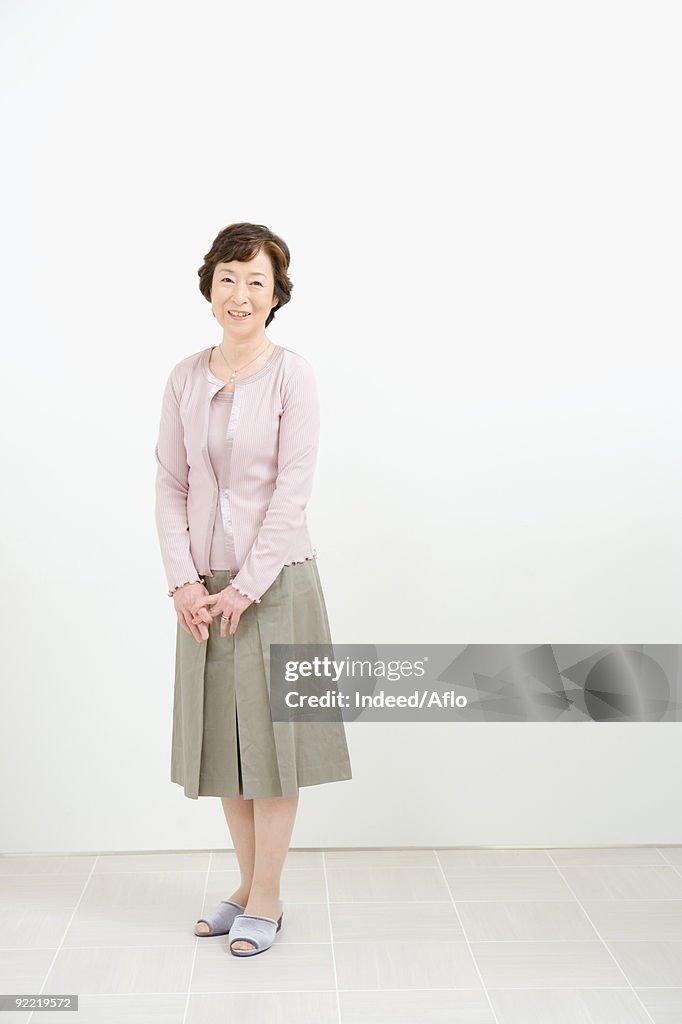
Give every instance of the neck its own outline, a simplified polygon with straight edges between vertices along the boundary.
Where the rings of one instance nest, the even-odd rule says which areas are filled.
[[[236,380],[236,376],[242,369],[248,374],[255,372],[263,366],[270,357],[273,346],[269,338],[263,338],[257,345],[253,343],[243,343],[237,347],[236,351],[228,349],[226,353],[224,346],[225,338],[218,347],[220,363],[228,368],[231,374],[230,381]]]
[[[234,360],[238,360],[253,356],[261,350],[266,349],[270,344],[270,340],[266,335],[255,339],[251,338],[235,340],[230,337],[223,336],[220,344],[223,351],[229,357],[234,357]]]

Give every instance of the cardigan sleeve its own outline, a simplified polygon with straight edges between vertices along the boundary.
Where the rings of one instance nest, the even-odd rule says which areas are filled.
[[[201,581],[191,556],[187,510],[188,478],[189,472],[184,441],[184,431],[179,409],[179,391],[175,367],[169,376],[163,393],[160,424],[155,452],[157,468],[155,491],[155,517],[162,558],[171,596],[174,589],[186,582]]]
[[[258,604],[289,558],[290,538],[296,534],[305,520],[305,511],[311,494],[319,443],[320,417],[317,387],[313,370],[308,362],[302,359],[283,384],[282,409],[280,417],[276,481],[266,514],[250,551],[231,584],[237,590]]]

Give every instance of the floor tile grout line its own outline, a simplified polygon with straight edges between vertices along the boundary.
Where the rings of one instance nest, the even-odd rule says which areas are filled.
[[[96,877],[108,877],[134,875],[162,875],[179,874],[183,875],[204,874],[204,869],[155,870],[157,869],[141,870],[132,869],[124,871],[97,872]],[[533,865],[507,864],[505,865],[473,865],[448,867],[449,872],[501,872],[516,869],[531,869],[541,867],[550,867],[551,865]],[[620,868],[627,869],[638,869],[647,868],[658,870],[669,868],[677,872],[679,867],[670,864],[566,864],[562,867],[571,868],[579,867],[587,869],[602,868],[611,870]],[[374,870],[417,871],[434,870],[430,865],[389,865],[372,863],[354,866],[345,864],[338,867],[343,870]],[[29,878],[37,879],[64,878],[78,878],[83,876],[65,872],[26,873],[15,872],[0,875],[0,879]],[[310,873],[312,868],[295,868],[287,867],[287,873],[297,874]],[[216,870],[212,874],[225,874],[238,871],[237,866],[233,868]]]
[[[603,936],[591,918],[582,902],[577,896],[574,890],[565,877],[558,864],[554,865],[559,874],[583,912],[609,955],[627,982],[634,996],[638,1001],[648,1019],[654,1024],[656,1023],[643,1002],[639,996],[637,991],[632,984],[628,976],[617,960]]]
[[[46,950],[69,951],[86,950],[90,951],[103,950],[175,950],[189,948],[187,944],[169,943],[167,944],[110,944],[75,946],[12,946],[0,947],[0,952],[36,952]],[[481,939],[468,940],[477,945],[493,944],[498,945],[510,944],[519,945],[526,943],[541,943],[549,945],[561,943],[586,944],[605,940],[595,937],[588,938]],[[657,943],[662,942],[682,944],[682,936],[678,938],[624,938],[607,940],[613,944],[635,942],[640,943]],[[277,944],[288,947],[311,946],[329,946],[334,944],[323,940],[305,940],[291,941],[279,940]],[[372,944],[374,940],[335,939],[337,944],[346,942],[353,945],[360,945],[365,942]],[[384,944],[412,941],[410,939],[380,939]],[[461,938],[438,940],[443,942],[464,943],[467,939]]]
[[[266,989],[261,988],[253,990],[241,989],[222,990],[216,989],[193,990],[190,996],[204,996],[219,995],[238,996],[242,995],[333,994],[336,989]],[[632,992],[630,985],[619,986],[595,985],[568,986],[499,986],[491,987],[491,992],[504,992],[597,991]],[[340,992],[382,993],[389,992],[403,993],[422,992],[465,992],[480,993],[483,988],[466,986],[458,987],[429,987],[412,986],[407,988],[343,988]],[[150,997],[185,996],[184,990],[160,992],[81,992],[80,995],[102,998],[123,997]],[[682,992],[682,986],[636,986],[639,990],[656,992],[660,990]]]
[[[329,901],[333,905],[341,906],[354,905],[382,905],[407,904],[414,906],[448,905],[451,900],[410,900],[397,898],[386,900],[339,900]],[[569,904],[576,901],[571,899],[546,899],[535,897],[513,897],[501,899],[484,899],[479,897],[468,899],[457,899],[458,903],[471,904],[501,904],[514,903]],[[601,903],[609,905],[639,903],[682,903],[682,897],[661,897],[632,897],[590,898],[585,902],[594,903]],[[321,900],[290,900],[291,905],[308,906],[326,906],[326,902]],[[71,905],[64,906],[51,906],[47,909],[54,911],[71,911]],[[139,903],[140,908],[154,910],[155,904]],[[2,905],[4,912],[14,905],[6,902]],[[52,944],[47,946],[25,947],[21,948],[53,948]],[[111,913],[113,908],[109,908],[106,912]],[[9,949],[18,947],[10,946],[4,948]],[[120,906],[119,910],[126,909]]]
[[[326,858],[325,852],[322,850],[322,862],[324,878],[329,930],[335,991],[337,1012],[338,1024],[342,1024],[340,1001],[334,942],[334,937],[331,910],[331,903],[329,897],[329,891]]]
[[[83,884],[80,895],[70,915],[63,932],[59,943],[55,951],[44,977],[38,994],[42,994],[48,978],[63,945],[64,939],[70,927],[77,910],[82,900],[90,880],[94,873],[97,862],[99,858],[95,857],[87,877]],[[31,1010],[26,1022],[26,1024],[31,1024],[35,1010]]]
[[[451,900],[413,900],[396,898],[392,899],[361,900],[357,899],[338,900],[330,901],[332,905],[344,906],[349,904],[370,905],[399,904],[408,903],[415,906],[426,905],[450,904]],[[573,903],[572,899],[528,897],[523,896],[500,899],[485,899],[478,897],[467,899],[458,899],[457,903],[510,903],[527,902],[550,903]],[[589,898],[586,902],[613,904],[613,903],[658,902],[675,903],[682,902],[682,897],[668,897],[664,896],[652,897],[620,897],[611,897]],[[295,905],[308,906],[325,906],[327,901],[298,899],[288,901]],[[71,904],[63,906],[51,906],[47,909],[55,911],[70,911]],[[154,909],[154,903],[147,904],[141,903],[140,907]],[[2,907],[6,909],[10,904],[6,902]]]
[[[670,868],[679,874],[682,867],[682,863],[678,864],[665,861],[655,863],[647,862],[621,862],[587,862],[565,863],[561,866],[568,868],[656,868]],[[131,868],[127,870],[95,871],[96,876],[162,874],[200,874],[205,872],[206,868],[184,868],[180,867],[168,868]],[[527,864],[512,863],[500,864],[472,864],[448,866],[449,871],[503,871],[508,869],[558,866],[557,862],[549,860],[546,864],[533,863]],[[0,872],[0,878],[34,878],[38,879],[76,877],[76,873],[67,871],[31,872]],[[397,864],[370,863],[357,866],[356,870],[365,870],[373,868],[410,871],[430,869],[436,865],[424,864],[409,865]],[[298,867],[286,864],[286,872],[311,872],[311,866]],[[231,867],[211,869],[214,874],[225,873],[239,870],[238,863]],[[332,863],[331,866],[347,869],[353,865]],[[92,869],[82,871],[90,877]]]
[[[297,852],[320,852],[319,863],[322,867],[322,857],[328,852],[342,852],[353,859],[362,854],[386,853],[417,853],[482,852],[519,853],[534,852],[547,854],[547,865],[554,865],[558,863],[550,851],[575,852],[589,850],[645,850],[658,854],[659,860],[636,862],[619,860],[609,861],[580,861],[563,864],[568,867],[652,867],[667,866],[682,869],[682,859],[679,864],[665,858],[662,851],[671,849],[682,851],[682,845],[671,845],[667,847],[641,845],[613,847],[594,846],[584,847],[458,847],[411,848],[391,847],[354,848],[309,850],[289,849],[289,857]],[[89,874],[103,856],[124,859],[132,857],[148,858],[171,856],[181,858],[209,854],[209,864],[214,853],[228,854],[236,860],[232,867],[209,869],[216,871],[238,870],[237,854],[231,850],[209,850],[205,851],[156,851],[142,854],[130,851],[99,855],[74,853],[70,854],[22,854],[0,853],[0,877],[25,876],[47,877],[57,875],[73,874],[67,871],[27,872],[2,871],[3,861],[26,858],[63,860],[93,857],[93,866],[82,869]],[[139,867],[129,869],[131,873],[162,872],[204,872],[206,868],[165,867],[158,865],[153,868],[146,869]],[[310,865],[299,867],[289,861],[287,870],[310,871]],[[109,874],[128,873],[104,868],[95,874]],[[400,867],[428,867],[428,864],[406,865],[396,864],[381,866]],[[500,867],[535,866],[510,863]],[[494,867],[494,862],[487,866]]]
[[[492,1012],[495,1024],[500,1024],[496,1011],[481,972],[462,921],[440,859],[437,851],[434,847],[434,853],[438,862],[442,876],[444,882],[448,891],[452,905],[457,915],[458,922],[466,941],[470,956],[479,977],[480,982]]]
[[[182,1024],[186,1024],[187,1017],[192,989],[192,983],[198,948],[199,936],[195,936],[193,957],[189,976],[184,1011],[182,1020]],[[202,899],[202,913],[206,900],[207,893],[213,855],[213,851],[211,849],[206,870],[206,874]]]

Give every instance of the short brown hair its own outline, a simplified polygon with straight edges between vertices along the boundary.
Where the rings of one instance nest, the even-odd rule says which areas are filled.
[[[266,328],[274,318],[276,310],[289,302],[293,286],[288,274],[290,259],[290,251],[285,241],[264,225],[245,222],[237,222],[229,225],[220,231],[214,240],[209,251],[204,257],[204,262],[198,271],[200,292],[211,303],[211,289],[215,267],[220,263],[235,260],[239,262],[246,262],[254,258],[263,249],[269,256],[274,276],[274,297],[278,304],[271,310],[265,324]]]

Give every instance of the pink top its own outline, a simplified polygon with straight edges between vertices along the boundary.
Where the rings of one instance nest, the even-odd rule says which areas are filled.
[[[233,536],[228,524],[225,528],[224,519],[229,519],[229,509],[220,499],[228,488],[230,471],[232,446],[228,439],[228,430],[234,392],[219,391],[215,396],[210,406],[209,421],[208,448],[210,460],[219,485],[219,507],[214,524],[209,561],[211,570],[230,570],[235,574],[238,568]]]
[[[319,405],[313,368],[303,356],[279,345],[262,369],[236,382],[234,394],[220,391],[226,385],[209,370],[210,347],[183,359],[173,367],[164,390],[158,439],[156,447],[156,525],[170,594],[180,585],[212,574],[218,567],[239,570],[230,584],[257,603],[285,565],[315,557],[305,513],[312,487],[319,440]],[[220,433],[223,438],[223,457],[220,461]],[[220,393],[221,406],[212,400]]]

